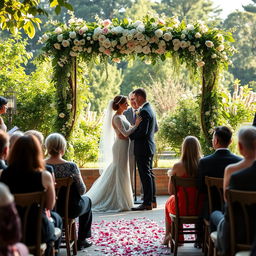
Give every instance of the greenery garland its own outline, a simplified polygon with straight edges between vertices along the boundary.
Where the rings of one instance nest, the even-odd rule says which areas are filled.
[[[122,20],[115,19],[111,20],[100,20],[90,23],[72,16],[67,24],[55,23],[55,30],[46,33],[38,40],[44,45],[43,49],[45,58],[52,57],[54,69],[54,80],[57,90],[57,102],[58,116],[56,122],[56,128],[66,136],[70,137],[76,118],[75,114],[76,104],[76,60],[93,63],[105,62],[109,59],[117,63],[123,60],[129,61],[138,58],[148,64],[154,64],[159,60],[163,61],[167,58],[172,58],[180,64],[186,63],[189,70],[194,77],[202,76],[201,119],[202,130],[210,147],[211,145],[211,132],[213,127],[218,123],[217,101],[217,88],[219,75],[222,69],[227,67],[230,62],[228,56],[231,56],[235,50],[230,43],[234,41],[231,33],[220,30],[216,28],[209,28],[203,22],[198,21],[193,24],[186,24],[185,21],[180,22],[176,17],[162,19],[158,17],[152,18],[148,16],[144,17],[143,21],[133,21],[126,18]]]

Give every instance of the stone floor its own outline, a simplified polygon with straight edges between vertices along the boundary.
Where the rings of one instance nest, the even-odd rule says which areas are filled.
[[[114,213],[93,213],[93,221],[97,222],[103,220],[107,221],[111,221],[116,220],[120,218],[124,219],[131,219],[140,217],[144,217],[159,222],[159,224],[163,225],[164,215],[164,204],[168,197],[166,196],[159,196],[157,200],[158,200],[158,206],[157,208],[152,210],[153,211],[136,211],[138,212],[130,211],[118,213],[112,214]],[[178,248],[178,256],[203,256],[202,251],[193,247],[193,244],[187,244]],[[96,246],[94,245],[89,248],[83,250],[78,253],[78,256],[99,256],[104,255],[97,250],[100,249]],[[61,252],[61,256],[65,256],[67,251],[63,250]],[[160,254],[156,254],[156,256],[158,255]]]

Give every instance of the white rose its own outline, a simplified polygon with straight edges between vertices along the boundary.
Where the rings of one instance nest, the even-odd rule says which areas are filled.
[[[191,30],[189,31],[194,30],[194,25],[190,24],[187,25],[187,30]]]
[[[124,29],[120,26],[116,26],[118,27],[114,27],[111,29],[111,33],[116,34],[122,33]]]
[[[76,39],[75,38],[74,43],[76,46],[80,45],[79,41],[80,40]]]
[[[99,27],[98,27],[94,29],[94,35],[98,35],[102,33],[102,29]]]
[[[70,56],[75,57],[78,55],[76,52],[70,51]]]
[[[90,41],[91,39],[91,37],[89,36],[85,38],[87,39],[86,40]]]
[[[197,63],[198,67],[203,67],[205,64],[205,62],[203,61],[198,61]]]
[[[166,33],[163,35],[163,39],[166,41],[170,41],[172,38],[172,34],[170,33]]]
[[[84,51],[83,50],[82,46],[78,46],[78,51],[80,52]]]
[[[85,39],[81,39],[79,42],[79,45],[85,45]]]
[[[62,33],[62,29],[59,27],[58,27],[53,31],[57,34],[58,34]]]
[[[72,31],[69,33],[69,37],[73,39],[76,38],[76,32]]]
[[[79,29],[79,34],[81,35],[87,31],[88,29],[88,28],[85,24],[83,27]]]
[[[68,110],[72,109],[72,104],[67,104],[67,108]]]
[[[141,46],[145,46],[149,43],[145,40],[141,40],[140,43]]]
[[[159,48],[163,48],[167,45],[166,44],[164,40],[160,40],[158,44]]]
[[[128,41],[132,40],[133,38],[133,34],[128,34],[127,37]]]
[[[70,46],[70,42],[67,40],[63,40],[62,43],[63,47],[69,47]]]
[[[189,46],[188,50],[191,52],[194,52],[195,51],[195,47],[196,46],[193,45]]]
[[[152,63],[150,59],[146,59],[144,62],[146,63],[144,64],[150,65]]]
[[[195,38],[201,38],[201,35],[198,31],[195,35]]]
[[[44,42],[48,40],[49,38],[50,37],[46,34],[45,33],[42,37],[42,41]]]
[[[106,40],[102,42],[102,45],[106,48],[107,48],[111,47],[111,43],[109,39],[106,39]]]
[[[219,34],[217,35],[218,41],[219,39],[222,43],[224,40],[224,39],[223,35]]]
[[[61,45],[59,43],[55,43],[54,45],[55,49],[60,50],[61,49]]]
[[[59,116],[60,118],[64,118],[65,116],[65,114],[64,113],[60,113]]]
[[[139,20],[138,20],[132,24],[134,25],[132,26],[138,27],[140,25],[144,25],[142,24],[144,23]]]
[[[214,47],[214,43],[212,41],[208,40],[205,42],[205,45],[210,48]]]
[[[136,30],[139,32],[143,33],[145,31],[145,27],[142,23],[141,25],[137,26]]]
[[[202,32],[202,33],[206,33],[208,30],[208,29],[205,25],[201,25],[200,28]]]
[[[180,47],[180,44],[175,44],[173,49],[175,50],[173,51],[178,51]]]
[[[63,40],[63,35],[61,34],[57,36],[57,38],[58,42],[62,42]]]
[[[180,45],[180,40],[178,39],[173,39],[172,41],[173,45]]]
[[[137,53],[141,53],[143,50],[142,46],[141,45],[137,45],[135,48],[135,52]]]
[[[214,59],[218,56],[216,54],[212,54],[211,57],[213,59]]]
[[[144,40],[145,38],[145,37],[142,33],[138,32],[139,33],[135,33],[137,34],[135,35],[138,40]]]
[[[105,48],[103,47],[99,47],[99,51],[102,52],[106,51],[105,50]]]
[[[111,41],[112,48],[113,46],[114,48],[117,44],[117,42],[118,41],[115,40]]]
[[[76,52],[77,50],[78,52],[78,46],[73,46],[72,49],[72,51]]]
[[[155,36],[159,38],[163,36],[163,31],[161,29],[157,29],[155,32]]]
[[[225,49],[224,45],[219,45],[219,46],[215,48],[219,51],[223,51]]]
[[[186,35],[185,34],[181,34],[181,39],[185,39],[186,37]]]
[[[182,49],[187,48],[188,47],[188,43],[185,41],[181,41],[180,46]]]
[[[90,47],[87,48],[87,53],[91,53],[92,52],[92,48]]]
[[[106,39],[105,35],[100,35],[98,39],[98,40],[102,42],[106,40]]]
[[[151,51],[150,47],[148,46],[144,46],[142,50],[144,54],[149,54]]]
[[[124,36],[123,35],[120,39],[120,44],[123,45],[127,43],[127,38]]]

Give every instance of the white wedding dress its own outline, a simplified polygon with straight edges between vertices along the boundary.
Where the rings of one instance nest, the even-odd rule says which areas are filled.
[[[113,156],[113,160],[100,176],[95,182],[90,189],[86,194],[90,198],[92,202],[92,210],[99,212],[117,212],[130,210],[133,205],[133,197],[129,170],[128,159],[129,139],[120,139],[118,135],[123,135],[127,138],[138,127],[129,125],[130,124],[124,115],[115,115],[112,121],[114,128],[116,134],[114,143],[112,149]]]

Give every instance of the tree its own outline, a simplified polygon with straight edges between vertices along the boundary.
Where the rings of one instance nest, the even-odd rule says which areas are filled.
[[[40,0],[28,0],[24,1],[16,0],[0,0],[0,28],[3,30],[9,30],[13,34],[17,34],[18,30],[23,29],[26,34],[31,38],[33,38],[35,34],[35,26],[37,26],[39,30],[40,28],[41,19],[37,15],[47,15],[47,11],[40,6]],[[72,6],[65,0],[48,0],[48,5],[43,3],[43,6],[49,6],[55,9],[56,14],[59,14],[61,12],[61,8],[64,7],[70,10],[73,10]]]
[[[253,13],[256,13],[256,0],[250,0],[254,3],[252,4],[253,3],[243,6],[243,7],[245,11]]]
[[[219,15],[221,11],[221,9],[214,7],[213,6],[213,1],[201,0],[162,0],[160,4],[156,7],[159,13],[163,12],[165,15],[170,16],[176,16],[181,20],[185,20],[188,22],[190,22],[198,20],[202,20],[206,22],[207,23],[209,23],[209,20],[216,22],[219,21]]]
[[[256,51],[256,44],[254,39],[256,36],[256,17],[254,14],[246,12],[241,12],[237,11],[230,14],[224,22],[224,29],[232,31],[235,42],[235,47],[238,52],[232,56],[233,66],[230,67],[229,70],[234,76],[234,78],[241,80],[241,84],[247,84],[251,81],[256,80],[256,61],[255,57]]]

